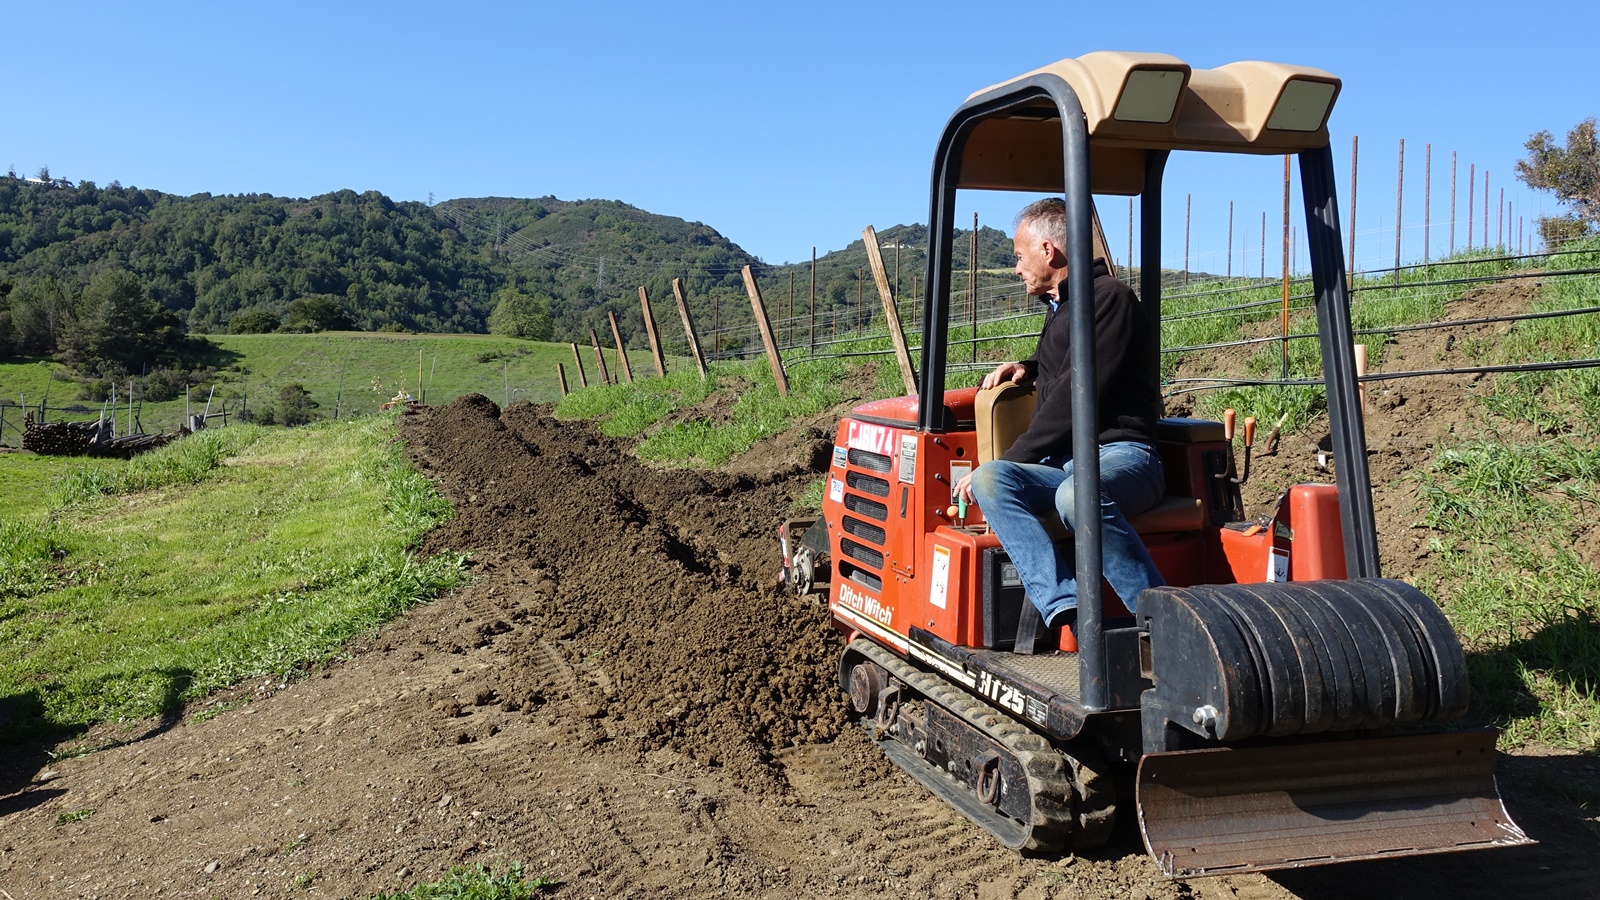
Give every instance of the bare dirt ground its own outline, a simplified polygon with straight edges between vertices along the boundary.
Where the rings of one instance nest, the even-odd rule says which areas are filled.
[[[86,740],[124,739],[113,749],[51,762],[43,748],[23,748],[0,767],[0,897],[360,897],[433,879],[457,862],[502,867],[514,860],[562,882],[554,897],[650,897],[1203,898],[1600,897],[1600,831],[1570,787],[1600,781],[1595,757],[1532,751],[1502,758],[1501,780],[1512,814],[1540,846],[1186,883],[1163,880],[1126,824],[1108,849],[1065,860],[1026,860],[1004,850],[897,770],[846,720],[834,673],[838,644],[822,607],[775,590],[775,527],[809,481],[832,422],[810,423],[755,449],[722,473],[649,470],[588,425],[554,422],[543,408],[470,398],[403,417],[400,433],[456,506],[458,517],[429,537],[428,548],[472,550],[475,583],[386,627],[339,662],[286,683],[258,680],[133,734],[102,730]],[[1426,542],[1404,472],[1424,462],[1439,437],[1472,427],[1469,378],[1411,380],[1372,387],[1368,426],[1387,574],[1406,575],[1423,565]],[[1290,480],[1317,476],[1314,437],[1295,436],[1258,462],[1246,501],[1258,511]],[[1430,368],[1449,358],[1445,334],[1426,332],[1390,347],[1386,369]],[[1458,316],[1519,300],[1497,294]]]

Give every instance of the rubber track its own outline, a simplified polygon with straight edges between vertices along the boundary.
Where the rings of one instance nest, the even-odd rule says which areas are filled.
[[[936,675],[924,672],[877,644],[865,639],[857,639],[846,648],[878,665],[923,697],[959,717],[970,727],[1000,742],[1012,754],[1026,774],[1032,814],[1028,837],[1019,849],[1026,853],[1047,854],[1069,849],[1079,851],[1102,846],[1109,840],[1114,823],[1115,795],[1112,779],[1098,753],[1074,746],[1070,752],[1054,747],[1046,739],[998,709],[983,702]]]

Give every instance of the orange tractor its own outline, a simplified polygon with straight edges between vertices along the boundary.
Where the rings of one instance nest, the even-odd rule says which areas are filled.
[[[791,521],[781,530],[785,579],[801,592],[825,580],[831,616],[847,638],[839,675],[850,704],[894,762],[1009,847],[1040,854],[1092,848],[1108,841],[1117,815],[1135,815],[1147,849],[1169,876],[1192,876],[1527,843],[1499,800],[1493,776],[1495,733],[1418,728],[1460,717],[1468,705],[1467,673],[1458,639],[1436,605],[1412,586],[1380,576],[1327,124],[1341,82],[1320,69],[1248,61],[1203,71],[1161,54],[1095,53],[1047,66],[970,96],[945,127],[934,159],[919,394],[862,405],[839,424],[821,519]],[[1164,418],[1155,437],[1167,474],[1166,500],[1132,520],[1169,585],[1139,595],[1134,618],[1102,581],[1094,394],[1092,318],[1093,193],[1140,197],[1143,260],[1160,260],[1162,176],[1174,150],[1298,156],[1338,485],[1296,485],[1260,520],[1244,519],[1230,428],[1219,422]],[[1072,318],[1077,533],[1074,548],[1080,596],[1077,633],[1046,631],[981,509],[958,502],[952,489],[961,476],[998,455],[1028,423],[1032,393],[1016,385],[985,392],[945,388],[956,196],[963,188],[1063,194],[1068,212],[1066,307]],[[1160,271],[1153,264],[1140,272],[1139,294],[1160,318]]]

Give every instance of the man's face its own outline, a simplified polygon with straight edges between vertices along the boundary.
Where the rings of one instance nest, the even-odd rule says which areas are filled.
[[[1018,227],[1014,237],[1015,271],[1024,284],[1028,295],[1037,297],[1055,293],[1066,269],[1058,264],[1061,255],[1051,242],[1035,237],[1031,222],[1022,222]]]

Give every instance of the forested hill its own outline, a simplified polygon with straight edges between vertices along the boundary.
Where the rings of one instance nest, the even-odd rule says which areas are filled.
[[[184,317],[193,332],[221,332],[238,312],[264,308],[282,317],[291,301],[310,296],[334,297],[354,326],[368,330],[397,326],[417,331],[485,331],[494,291],[508,285],[549,294],[557,311],[579,310],[595,304],[595,269],[573,261],[610,253],[616,265],[639,260],[674,270],[709,264],[737,267],[755,261],[709,227],[648,213],[614,201],[455,200],[461,222],[419,202],[395,202],[377,192],[340,191],[303,200],[262,195],[184,197],[147,189],[0,178],[0,277],[18,286],[48,278],[80,290],[98,270],[122,267],[136,276],[150,298]],[[494,228],[497,217],[508,238],[497,255]],[[512,253],[510,248],[535,244],[542,253]],[[563,264],[544,264],[553,255]]]
[[[576,340],[586,338],[588,329],[606,333],[606,311],[615,312],[625,333],[643,335],[637,291],[643,285],[654,302],[671,303],[671,280],[681,278],[692,304],[699,308],[710,294],[741,299],[745,296],[740,270],[746,265],[762,268],[760,261],[705,224],[657,215],[615,200],[562,201],[552,196],[532,199],[496,198],[459,199],[440,202],[429,210],[509,282],[525,293],[550,297],[555,336]]]
[[[380,193],[345,190],[301,200],[262,194],[180,196],[141,188],[0,176],[0,333],[12,353],[50,353],[56,336],[47,332],[72,315],[74,302],[98,272],[127,272],[146,297],[198,334],[280,327],[297,330],[319,327],[454,332],[486,332],[498,292],[515,291],[547,302],[550,338],[586,341],[589,329],[607,333],[606,312],[615,312],[626,336],[643,341],[637,289],[644,285],[655,303],[671,305],[670,280],[682,277],[697,318],[711,326],[715,299],[721,326],[750,320],[740,269],[753,264],[770,301],[787,293],[791,267],[802,292],[809,289],[809,261],[787,268],[764,265],[707,225],[653,214],[618,201],[486,198],[449,200],[433,205],[393,201]],[[818,309],[856,304],[865,253],[859,241],[818,258]],[[902,297],[924,269],[925,226],[881,227],[879,234],[890,269],[899,243]],[[1009,267],[1009,241],[1001,231],[981,230],[980,267]],[[968,236],[956,235],[956,265],[966,268]]]

